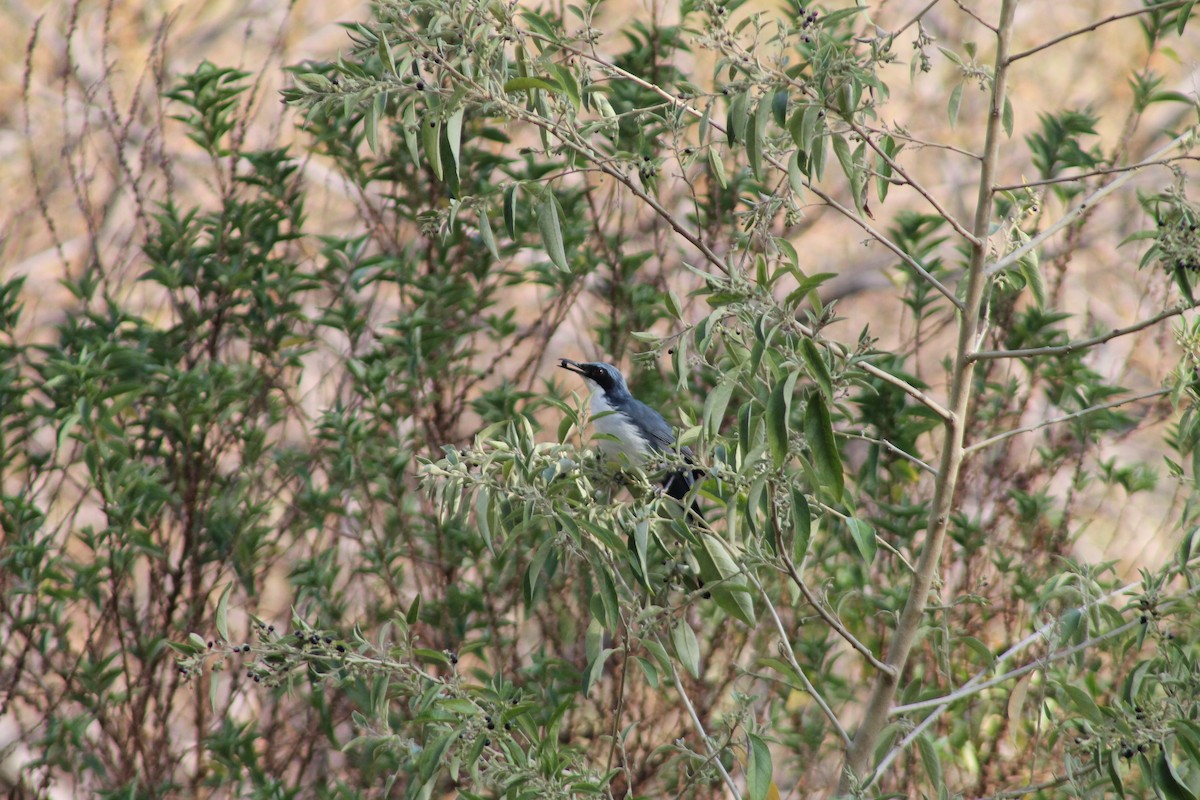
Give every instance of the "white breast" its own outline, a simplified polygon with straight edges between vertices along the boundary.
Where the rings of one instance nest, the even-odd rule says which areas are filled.
[[[603,391],[593,390],[590,399],[590,409],[593,425],[597,433],[610,435],[616,437],[616,441],[606,437],[599,439],[598,443],[602,451],[611,458],[619,458],[622,454],[632,464],[639,464],[647,451],[643,438],[625,415],[618,412],[611,414],[612,408],[606,400]]]

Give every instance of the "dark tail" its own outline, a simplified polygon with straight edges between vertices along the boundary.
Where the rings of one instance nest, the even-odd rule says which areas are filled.
[[[704,474],[699,470],[688,470],[669,473],[663,480],[663,485],[668,495],[682,504],[693,486]],[[704,519],[697,500],[693,500],[690,513],[700,520]]]

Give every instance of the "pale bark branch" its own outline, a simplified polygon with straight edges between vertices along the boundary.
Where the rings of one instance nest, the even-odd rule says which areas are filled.
[[[759,591],[773,621],[781,640],[778,649],[780,653],[799,677],[804,686],[805,691],[813,698],[845,745],[849,746],[851,738],[827,702],[811,682],[801,665],[796,660],[790,640],[779,616],[768,594],[753,573],[746,571],[746,575]]]
[[[1011,358],[1032,358],[1066,354],[1090,348],[1114,339],[1137,332],[1180,314],[1194,307],[1189,303],[1180,303],[1153,316],[1126,327],[1114,329],[1104,334],[1059,345],[1009,350],[987,351],[979,351],[970,355],[971,360],[989,360]]]
[[[1197,134],[1195,128],[1189,128],[1123,174],[1093,192],[1043,231],[1033,237],[1027,242],[1004,256],[987,268],[986,275],[990,277],[1016,264],[1020,259],[1090,210],[1092,206],[1127,183],[1138,174],[1141,168],[1159,163],[1170,152],[1181,145],[1192,142]]]
[[[958,320],[959,325],[948,404],[951,415],[945,422],[943,448],[929,514],[929,524],[905,604],[889,644],[887,659],[891,672],[880,671],[867,703],[861,724],[847,753],[838,793],[847,794],[861,777],[865,777],[887,722],[899,683],[926,614],[931,589],[937,575],[953,507],[954,493],[964,457],[963,438],[972,393],[974,362],[967,357],[975,348],[986,284],[987,241],[992,215],[994,178],[1002,133],[1001,123],[1008,77],[1006,66],[1017,0],[1003,0],[998,27],[994,72],[972,231],[975,235]]]
[[[1164,388],[1133,396],[1116,400],[1090,407],[1062,416],[1042,421],[998,434],[971,445],[964,450],[965,454],[970,455],[1000,442],[1019,435],[1036,431],[1043,428],[1067,422],[1097,412],[1169,394],[1173,390],[1169,388]]]
[[[1013,55],[1008,59],[1007,63],[1011,64],[1072,38],[1092,32],[1105,25],[1124,19],[1162,10],[1171,10],[1183,6],[1187,0],[1170,0],[1166,2],[1150,5],[1131,11],[1112,15],[1088,25],[1066,33]]]
[[[674,661],[670,661],[670,665],[674,684],[692,722],[693,726],[702,740],[708,753],[712,757],[711,761],[716,767],[722,776],[731,796],[737,800],[741,800],[741,795],[732,777],[722,764],[717,752],[713,747],[709,737],[683,685]]]

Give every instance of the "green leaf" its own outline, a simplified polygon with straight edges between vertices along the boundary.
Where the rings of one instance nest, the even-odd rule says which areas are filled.
[[[474,505],[476,514],[475,518],[477,527],[489,552],[495,555],[490,522],[490,493],[485,487],[477,492]]]
[[[1031,292],[1034,301],[1038,309],[1044,309],[1047,298],[1044,279],[1040,269],[1040,261],[1037,248],[1034,248],[1018,260],[1017,270],[1024,279]],[[1023,244],[1029,241],[1028,234],[1018,231],[1019,238]]]
[[[640,656],[635,656],[635,660],[641,668],[651,689],[657,689],[659,685],[659,681],[658,670],[651,661]]]
[[[734,96],[730,102],[726,125],[727,140],[731,147],[746,140],[746,133],[749,126],[749,116],[747,110],[748,100],[748,93],[740,92]]]
[[[664,297],[668,313],[676,320],[682,321],[682,313],[681,304],[678,296],[673,289],[668,289],[665,299]]]
[[[649,524],[648,520],[642,520],[635,523],[631,541],[633,545],[638,568],[640,572],[640,576],[645,586],[649,589],[649,571],[647,559]]]
[[[481,207],[478,211],[478,226],[481,238],[489,252],[494,258],[499,259],[500,257],[492,228],[486,210]]]
[[[1004,103],[1002,113],[1002,125],[1007,137],[1011,138],[1014,124],[1014,111],[1010,99],[1006,97]]]
[[[506,189],[504,193],[503,214],[505,226],[509,236],[512,239],[516,239],[517,235],[516,224],[517,196],[518,184],[513,184]]]
[[[1190,0],[1177,10],[1176,25],[1176,31],[1177,35],[1182,35],[1191,16],[1196,0]]]
[[[552,191],[547,191],[538,211],[538,224],[546,251],[552,262],[556,266],[564,272],[570,271],[566,256],[560,220],[561,210],[556,197]]]
[[[700,677],[700,658],[698,641],[695,633],[686,620],[681,617],[671,631],[671,641],[677,657],[689,674],[696,678]]]
[[[539,89],[555,93],[559,93],[563,92],[562,88],[555,83],[552,78],[546,77],[519,77],[511,79],[504,84],[504,92],[511,93]]]
[[[774,92],[771,103],[772,111],[776,123],[781,129],[786,126],[787,122],[786,114],[787,110],[789,94],[786,88],[780,88]]]
[[[702,548],[694,552],[701,569],[701,575],[718,606],[735,618],[749,625],[755,624],[754,608],[742,571],[725,542],[718,537],[706,532],[701,534]]]
[[[930,783],[934,786],[939,786],[943,784],[943,770],[932,741],[927,733],[921,732],[916,741],[921,759]]]
[[[379,152],[378,128],[380,115],[380,108],[383,95],[378,93],[366,106],[363,120],[364,130],[369,148],[374,153]]]
[[[215,618],[215,623],[218,633],[225,642],[229,642],[230,640],[227,623],[228,601],[232,588],[232,583],[228,583],[224,588],[218,601]]]
[[[1120,776],[1119,752],[1114,748],[1108,752],[1107,769],[1110,781],[1114,791],[1118,797],[1124,798],[1125,794],[1122,780]]]
[[[378,32],[377,51],[381,63],[392,75],[396,75],[396,66],[391,48],[383,32]]]
[[[804,420],[806,438],[821,485],[835,501],[841,501],[844,491],[844,478],[841,460],[834,436],[830,414],[821,394],[817,392],[810,392]]]
[[[799,488],[793,484],[790,488],[792,501],[791,508],[793,536],[792,553],[793,561],[797,564],[802,563],[807,553],[811,536],[811,511],[804,493]]]
[[[419,162],[419,153],[417,131],[420,126],[417,121],[415,104],[409,102],[404,108],[402,115],[403,126],[402,128],[404,141],[409,154],[413,161]]]
[[[852,517],[847,519],[847,523],[856,546],[865,561],[868,565],[872,563],[877,550],[876,534],[874,529],[868,522]]]
[[[416,594],[406,613],[405,619],[406,623],[410,626],[414,625],[418,621],[421,604],[421,598],[420,594]]]
[[[1060,686],[1070,700],[1074,710],[1095,724],[1100,724],[1103,720],[1102,712],[1089,692],[1072,683],[1065,682]]]
[[[794,378],[789,376],[776,384],[773,388],[768,402],[766,424],[768,442],[774,467],[778,469],[782,467],[788,457],[789,441],[788,421],[790,402],[790,389],[794,384]]]
[[[948,103],[948,116],[949,122],[952,128],[956,127],[958,117],[963,93],[964,84],[960,81],[952,91]]]
[[[817,344],[811,338],[803,338],[800,345],[800,354],[805,363],[809,375],[816,383],[827,401],[832,402],[833,394],[832,377]]]
[[[1155,783],[1169,800],[1197,800],[1197,796],[1182,779],[1167,755],[1166,746],[1159,748],[1159,753],[1154,765],[1154,775]]]
[[[773,766],[770,752],[765,742],[758,736],[754,734],[748,734],[747,790],[750,800],[765,800],[772,781]]]
[[[460,156],[464,108],[461,107],[448,117],[446,124],[446,134],[455,172],[461,173],[461,163]]]
[[[762,164],[767,124],[771,115],[771,104],[768,98],[764,96],[760,100],[754,116],[754,123],[753,130],[747,141],[747,154],[751,170],[756,179],[761,181],[763,177]]]
[[[790,188],[799,198],[803,198],[805,189],[803,172],[800,165],[801,151],[797,149],[792,151],[788,159],[787,164],[788,176]]]
[[[441,123],[436,117],[430,116],[423,120],[421,124],[421,133],[423,150],[428,164],[438,181],[444,180],[444,174],[441,156]]]
[[[709,434],[714,436],[718,434],[730,400],[735,387],[735,381],[723,376],[716,386],[710,391],[705,399],[702,416],[705,428]]]
[[[715,146],[709,145],[707,153],[711,172],[722,189],[728,188],[728,181],[723,160],[718,153]]]

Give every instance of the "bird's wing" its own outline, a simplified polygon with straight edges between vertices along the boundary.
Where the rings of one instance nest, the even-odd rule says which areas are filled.
[[[673,430],[660,413],[635,398],[631,403],[637,405],[638,416],[644,429],[644,433],[651,447],[657,450],[668,450],[674,447],[675,441],[675,435]]]

